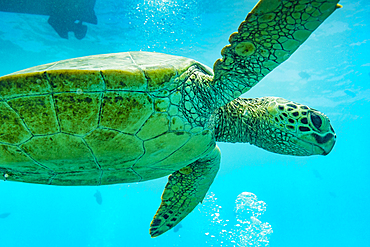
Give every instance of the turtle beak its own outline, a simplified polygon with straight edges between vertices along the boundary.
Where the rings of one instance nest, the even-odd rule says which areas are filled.
[[[304,156],[309,155],[307,156],[314,155],[328,155],[333,148],[336,140],[336,138],[335,134],[329,133],[322,137],[314,133],[312,134],[305,137],[307,138],[292,138],[291,141],[304,150],[306,150]]]
[[[318,150],[314,150],[314,152],[315,154],[319,154],[326,155],[330,153],[334,146],[336,139],[336,135],[331,133],[329,133],[322,137],[316,134],[313,134],[318,144],[320,144],[320,146],[317,146],[315,145],[314,149],[317,148],[321,149],[320,151]]]

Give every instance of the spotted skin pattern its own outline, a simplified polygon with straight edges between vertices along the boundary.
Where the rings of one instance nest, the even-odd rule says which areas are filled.
[[[248,143],[252,144],[275,153],[286,154],[298,156],[305,156],[317,154],[327,155],[333,147],[336,135],[327,116],[316,110],[304,105],[276,97],[262,97],[264,98],[250,99],[239,98],[218,109],[215,115],[215,135],[216,141],[223,142],[234,142]]]
[[[213,70],[191,59],[158,53],[142,52],[125,52],[76,58],[38,66],[0,77],[0,173],[4,180],[54,185],[97,185],[138,182],[171,175],[162,196],[162,202],[151,224],[150,233],[152,237],[157,237],[175,226],[202,201],[213,181],[220,166],[220,153],[215,141],[250,143],[272,152],[291,155],[327,155],[333,147],[336,137],[329,120],[325,115],[310,107],[275,97],[252,99],[238,98],[278,65],[285,61],[334,10],[340,7],[337,0],[261,0],[241,24],[237,33],[230,35],[230,44],[221,51],[222,58],[215,62]]]

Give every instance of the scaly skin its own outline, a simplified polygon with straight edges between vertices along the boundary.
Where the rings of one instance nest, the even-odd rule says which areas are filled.
[[[151,223],[150,234],[152,237],[156,237],[167,231],[176,225],[185,217],[201,202],[202,202],[217,173],[219,169],[221,154],[219,148],[215,146],[214,150],[204,157],[192,163],[169,176],[168,182],[162,195],[162,201],[160,206]]]
[[[221,51],[222,59],[218,59],[214,65],[214,76],[209,75],[201,66],[195,65],[185,71],[183,76],[188,78],[181,92],[183,96],[179,109],[193,126],[204,126],[213,112],[219,108],[227,104],[252,88],[267,74],[290,57],[294,52],[335,9],[340,8],[339,0],[315,0],[311,1],[305,0],[260,0],[239,27],[238,32],[232,34],[229,39],[230,45],[225,46]]]
[[[280,64],[287,60],[290,56],[309,36],[335,9],[340,8],[339,0],[316,0],[312,1],[302,0],[282,0],[280,1],[270,0],[259,1],[259,2],[240,25],[237,33],[233,33],[229,39],[230,44],[221,50],[222,59],[217,60],[214,65],[214,71],[215,75],[212,87],[215,92],[223,92],[218,94],[217,108],[226,104],[246,92],[260,81],[267,74]]]
[[[230,36],[230,44],[221,51],[222,57],[214,65],[214,74],[204,66],[190,59],[146,52],[133,52],[72,59],[35,67],[4,77],[0,78],[0,127],[0,175],[9,180],[37,183],[68,185],[108,184],[139,181],[157,178],[173,172],[162,196],[162,203],[151,225],[151,236],[156,237],[172,228],[202,201],[212,183],[220,164],[220,153],[214,141],[247,142],[276,153],[295,155],[328,154],[334,145],[335,135],[327,117],[314,109],[279,98],[243,99],[238,97],[250,89],[272,70],[287,59],[334,10],[340,7],[337,0],[261,0],[241,24],[238,31]]]
[[[204,73],[200,67],[194,66],[184,73],[187,79],[181,92],[183,96],[179,109],[192,126],[215,126],[215,141],[236,142],[248,142],[272,152],[299,156],[319,154],[325,155],[330,152],[335,142],[335,134],[327,117],[314,109],[279,98],[269,97],[258,99],[243,99],[238,97],[258,83],[263,77],[288,58],[333,11],[341,6],[337,4],[340,0],[261,0],[241,24],[237,33],[232,34],[229,40],[230,44],[221,51],[223,57],[214,63],[214,77]],[[216,170],[212,169],[208,172],[202,172],[202,176],[210,184],[197,188],[198,179],[193,178],[200,166],[218,167],[218,162],[209,162],[204,160],[200,163],[188,165],[195,174],[184,174],[180,171],[173,174],[170,178],[162,197],[162,203],[151,225],[150,236],[155,237],[172,228],[201,201],[213,179],[208,179],[209,173],[213,175]],[[192,201],[189,197],[189,193],[194,196]]]
[[[275,153],[286,154],[298,156],[319,155],[327,155],[331,150],[335,142],[335,134],[328,118],[323,114],[309,107],[280,98],[274,97],[265,97],[254,99],[247,99],[239,98],[231,102],[218,110],[215,115],[215,135],[216,141],[223,142],[238,142],[249,143]]]

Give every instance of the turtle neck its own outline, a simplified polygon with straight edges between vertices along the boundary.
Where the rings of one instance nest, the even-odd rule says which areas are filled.
[[[246,99],[238,98],[220,108],[216,111],[215,116],[215,135],[216,141],[221,142],[229,142],[233,143],[240,142],[245,143],[247,142],[256,145],[256,137],[262,134],[259,127],[262,123],[259,116],[262,115],[263,111],[261,111],[261,101],[257,99]]]

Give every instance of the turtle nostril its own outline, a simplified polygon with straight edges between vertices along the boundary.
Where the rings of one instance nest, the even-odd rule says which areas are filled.
[[[322,119],[319,117],[321,116],[319,116],[313,112],[312,111],[310,115],[311,121],[315,127],[316,128],[319,130],[322,124]]]

